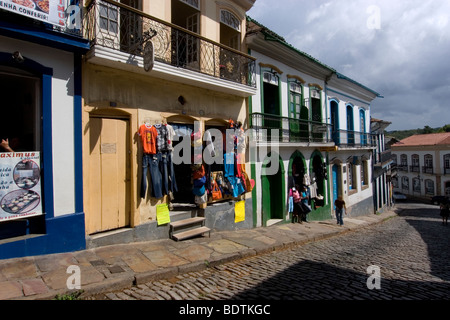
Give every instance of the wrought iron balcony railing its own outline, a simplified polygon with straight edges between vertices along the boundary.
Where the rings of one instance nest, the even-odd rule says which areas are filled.
[[[429,174],[434,174],[434,168],[429,166],[422,166],[422,173]]]
[[[204,74],[252,87],[256,87],[255,58],[205,38],[195,33],[154,17],[128,6],[112,0],[92,0],[87,7],[87,12],[84,20],[84,31],[92,46],[96,45],[120,51],[136,56],[143,57],[146,45],[150,40],[153,44],[154,60],[176,67],[192,70]]]
[[[410,172],[420,172],[420,166],[416,165],[411,165],[410,168]]]
[[[376,147],[376,136],[375,134],[344,130],[336,130],[332,132],[332,137],[337,146],[344,147]]]
[[[251,116],[251,128],[254,129],[255,140],[259,142],[268,142],[272,141],[283,142],[304,142],[327,143],[332,142],[331,135],[331,125],[319,122],[302,120],[261,113],[253,113]]]

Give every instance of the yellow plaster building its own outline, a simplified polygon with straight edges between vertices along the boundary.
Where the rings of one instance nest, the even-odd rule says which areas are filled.
[[[189,203],[192,215],[199,210],[192,202],[182,199],[192,186],[192,181],[187,178],[188,165],[174,165],[179,191],[172,200],[168,195],[156,199],[147,191],[145,197],[141,197],[143,151],[138,130],[145,123],[152,125],[168,123],[188,135],[196,125],[203,131],[209,128],[226,129],[229,119],[243,124],[243,129],[247,128],[247,97],[256,93],[254,59],[246,54],[245,40],[246,12],[254,5],[254,0],[223,0],[219,1],[199,0],[93,0],[86,3],[87,12],[84,22],[85,36],[90,40],[91,48],[85,57],[83,65],[83,111],[82,115],[84,204],[87,238],[92,240],[91,246],[97,245],[105,232],[113,230],[123,231],[121,241],[167,237],[167,228],[157,226],[157,205],[172,202],[181,206]],[[218,229],[230,229],[252,227],[251,208],[247,210],[249,219],[240,226],[234,223],[229,202],[209,204],[205,210],[206,225]],[[250,191],[234,200],[246,199],[246,204],[251,206]],[[115,242],[112,237],[104,243]],[[209,218],[207,210],[212,210]]]

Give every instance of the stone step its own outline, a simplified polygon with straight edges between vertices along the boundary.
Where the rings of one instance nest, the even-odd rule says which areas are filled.
[[[204,227],[200,227],[188,230],[189,231],[180,232],[172,235],[172,238],[177,241],[179,241],[194,237],[200,235],[202,235],[207,232],[211,233],[210,232],[211,228],[206,227],[202,226]]]
[[[170,223],[170,227],[173,228],[177,228],[195,224],[198,223],[202,223],[207,219],[203,217],[192,217],[194,218],[190,218],[176,221]]]

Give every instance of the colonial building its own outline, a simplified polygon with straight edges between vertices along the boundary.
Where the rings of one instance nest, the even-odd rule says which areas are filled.
[[[265,226],[273,223],[290,221],[291,216],[288,209],[289,190],[295,186],[302,187],[307,186],[311,194],[310,205],[312,210],[307,217],[311,220],[323,220],[331,217],[334,201],[338,195],[343,195],[348,207],[354,208],[354,213],[363,214],[372,213],[373,204],[371,179],[372,175],[372,150],[374,146],[370,131],[370,102],[379,95],[375,92],[340,74],[335,70],[288,44],[283,38],[251,18],[248,18],[247,42],[251,55],[256,58],[256,71],[257,95],[250,97],[249,110],[250,126],[253,133],[251,151],[252,175],[256,181],[256,186],[253,192],[253,209],[255,226]]]
[[[251,210],[251,193],[240,192],[238,197],[230,191],[240,180],[234,179],[227,190],[222,189],[222,196],[213,201],[201,186],[194,196],[192,163],[201,167],[204,132],[221,133],[213,139],[216,147],[222,149],[222,134],[235,123],[243,129],[247,126],[247,111],[246,98],[256,93],[254,58],[248,55],[245,40],[246,12],[254,5],[254,0],[203,1],[199,0],[93,0],[86,3],[85,34],[90,42],[91,50],[87,53],[83,69],[83,111],[82,115],[84,172],[83,187],[85,194],[86,232],[89,247],[105,243],[164,238],[169,236],[169,222],[201,215],[208,229],[222,230],[249,227],[253,225]],[[142,137],[151,142],[152,133],[139,131],[144,126],[158,129],[169,124],[175,133],[169,143],[174,150],[171,158],[159,149],[144,149]],[[219,161],[205,169],[221,182],[225,166],[219,155]],[[199,159],[191,156],[191,137],[200,149]],[[245,211],[239,210],[244,219],[235,219],[236,203],[245,204]],[[161,162],[169,171],[169,177],[160,169]],[[164,184],[162,193],[160,184]]]
[[[333,141],[337,147],[336,151],[329,153],[330,164],[331,168],[330,172],[333,194],[332,199],[342,196],[346,203],[349,214],[353,216],[373,213],[373,198],[374,192],[372,184],[373,174],[373,152],[377,145],[375,137],[371,132],[370,121],[370,104],[375,98],[380,97],[379,93],[337,72],[328,80],[326,88],[327,100]]]
[[[414,135],[404,139],[392,145],[392,149],[393,159],[397,168],[398,175],[393,180],[394,190],[401,192],[412,197],[429,200],[434,196],[450,196],[450,133],[442,133]]]
[[[81,35],[81,11],[75,1],[63,1],[64,5],[56,6],[56,1],[51,1],[49,8],[31,0],[20,5],[13,1],[1,1],[0,6],[0,93],[2,97],[0,135],[3,147],[8,142],[10,148],[0,149],[0,258],[7,258],[85,249],[82,172],[82,137],[81,120],[82,116],[81,77],[82,56],[89,48],[89,43]]]

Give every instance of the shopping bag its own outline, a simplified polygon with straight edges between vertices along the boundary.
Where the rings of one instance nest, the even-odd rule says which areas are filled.
[[[220,189],[216,181],[213,181],[213,186],[211,194],[212,194],[212,198],[213,200],[217,200],[222,199],[222,194]]]

